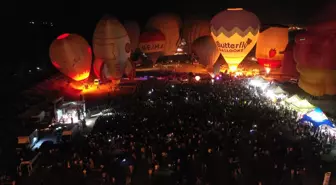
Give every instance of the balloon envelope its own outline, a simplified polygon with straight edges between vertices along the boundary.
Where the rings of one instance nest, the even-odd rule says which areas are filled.
[[[182,24],[181,20],[177,15],[173,14],[167,14],[169,13],[165,14],[159,14],[149,19],[146,25],[146,28],[150,30],[151,29],[156,29],[161,31],[164,35],[166,39],[166,44],[164,52],[165,55],[174,55],[177,50],[177,47],[179,43],[180,37],[180,31]]]
[[[336,95],[336,54],[335,50],[336,46],[336,20],[334,21],[325,22],[315,25],[309,26],[306,33],[298,34],[295,39],[296,44],[294,48],[294,58],[297,63],[297,69],[300,74],[299,85],[303,90],[312,95],[317,96],[321,96],[325,94],[332,95]]]
[[[256,57],[258,61],[258,63],[264,67],[269,68],[279,68],[284,57],[284,51],[288,42],[288,28],[272,27],[271,27],[260,33],[258,39],[256,49]]]
[[[115,18],[108,16],[104,16],[98,23],[94,32],[93,39],[93,45],[95,57],[104,60],[111,76],[111,78],[115,79],[119,79],[122,77],[125,66],[127,61],[130,56],[131,49],[130,40],[126,31],[122,24]]]
[[[219,50],[227,63],[228,63],[230,70],[235,71],[240,63],[251,50],[254,46],[257,40],[259,33],[260,22],[256,15],[250,12],[244,10],[240,8],[235,9],[229,9],[221,12],[214,16],[211,21],[210,26],[211,34]]]
[[[125,21],[124,26],[127,32],[130,39],[130,42],[132,51],[133,53],[138,46],[139,42],[140,31],[140,28],[139,24],[135,21]]]
[[[94,73],[96,76],[96,77],[100,79],[101,77],[101,73],[104,62],[102,59],[96,58],[93,63],[93,69]]]
[[[144,32],[140,35],[139,42],[139,46],[140,50],[148,55],[154,63],[156,62],[159,56],[163,55],[163,53],[165,49],[166,43],[166,39],[164,35],[161,31],[157,30],[151,30]]]
[[[92,59],[92,54],[90,46],[84,38],[76,34],[70,34],[66,33],[61,35],[54,40],[51,45],[49,50],[49,54],[51,59],[52,64],[61,72],[76,81],[80,81],[88,78],[89,77]]]
[[[220,53],[218,50],[216,45],[211,36],[204,36],[195,40],[192,45],[192,50],[199,58],[199,62],[206,67],[212,67],[218,58],[220,54]]]
[[[195,40],[200,37],[205,36],[209,36],[210,34],[210,22],[209,20],[201,19],[202,18],[196,19],[198,18],[192,19],[190,19],[192,18],[185,20],[182,33],[182,36],[185,40],[187,44],[187,52],[190,53],[191,53],[192,49],[191,46],[194,41]]]
[[[296,63],[294,59],[293,52],[293,43],[289,43],[286,48],[284,53],[284,57],[282,61],[281,69],[281,73],[285,75],[287,75],[295,78],[300,76],[296,68]]]

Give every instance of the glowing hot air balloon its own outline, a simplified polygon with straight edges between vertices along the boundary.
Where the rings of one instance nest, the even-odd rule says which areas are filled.
[[[308,93],[314,96],[332,95],[336,95],[336,54],[335,50],[336,46],[336,20],[324,22],[308,27],[307,32],[297,35],[295,40],[296,44],[294,47],[294,58],[297,63],[297,69],[300,74],[299,87]]]
[[[204,36],[195,40],[192,45],[192,51],[197,55],[199,59],[199,63],[203,65],[208,68],[208,67],[212,67],[218,58],[220,54],[220,53],[218,50],[216,45],[211,36]]]
[[[135,21],[125,21],[124,24],[124,26],[127,32],[130,39],[131,49],[133,53],[138,46],[139,42],[140,31],[140,27],[139,24]]]
[[[166,40],[164,35],[161,31],[157,30],[151,30],[141,34],[139,40],[139,46],[140,50],[150,57],[154,64],[157,61],[158,57],[159,57],[164,54],[163,53],[165,49]]]
[[[182,25],[182,21],[181,20],[177,15],[173,14],[167,14],[160,14],[150,18],[145,27],[149,30],[153,29],[160,30],[164,35],[166,39],[166,44],[164,54],[167,55],[174,55],[177,50],[180,38],[180,30]]]
[[[288,28],[275,27],[271,27],[260,33],[258,38],[256,50],[256,57],[258,61],[258,63],[264,67],[268,73],[271,69],[275,68],[279,68],[284,57],[284,51],[288,42]]]
[[[102,68],[104,64],[104,61],[102,59],[98,58],[96,58],[93,63],[93,71],[97,78],[98,76],[99,80],[101,78],[101,74]]]
[[[254,46],[257,40],[259,33],[260,22],[256,15],[250,12],[244,10],[240,8],[235,9],[228,9],[219,13],[212,18],[210,25],[211,34],[218,48],[225,60],[228,64],[231,71],[235,71],[240,63],[251,50]]]
[[[186,20],[185,20],[183,29],[182,33],[182,37],[186,40],[188,51],[188,53],[191,53],[192,49],[191,48],[191,44],[198,38],[204,36],[210,36],[210,21],[208,20],[203,19],[199,18],[200,19],[194,18],[190,18]]]
[[[296,63],[294,59],[293,52],[293,47],[294,43],[289,43],[286,48],[284,53],[284,57],[282,61],[281,69],[281,73],[288,76],[296,78],[299,77],[299,74],[296,68]]]
[[[136,74],[136,67],[134,62],[130,60],[128,60],[126,64],[125,73],[127,77],[131,80],[133,80],[135,78]]]
[[[103,60],[106,65],[108,69],[112,79],[117,80],[121,78],[127,61],[130,56],[131,48],[130,41],[127,32],[123,26],[116,18],[108,16],[104,16],[98,23],[94,32],[93,39],[93,46],[95,57]]]
[[[88,78],[89,77],[92,59],[92,55],[90,46],[84,38],[76,34],[70,34],[66,33],[61,35],[54,40],[51,45],[49,50],[49,54],[51,59],[52,64],[60,71],[64,74],[76,81],[80,81]]]

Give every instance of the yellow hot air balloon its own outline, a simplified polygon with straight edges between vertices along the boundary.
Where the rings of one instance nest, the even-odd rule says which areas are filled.
[[[126,31],[122,24],[115,18],[108,16],[104,16],[98,23],[94,32],[93,39],[93,46],[95,57],[103,60],[106,65],[108,69],[112,79],[117,80],[121,78],[123,74],[126,63],[130,56],[131,49],[130,40]]]
[[[150,30],[154,29],[159,30],[165,35],[166,41],[165,49],[164,54],[167,55],[174,55],[177,50],[180,38],[180,31],[182,24],[181,20],[177,15],[173,14],[159,14],[149,19],[149,20],[146,25],[146,29]]]
[[[215,43],[211,37],[212,36],[204,36],[195,40],[192,45],[192,51],[198,56],[200,64],[204,65],[207,68],[212,67],[213,65],[217,60],[220,54]]]
[[[212,18],[210,25],[211,34],[218,48],[225,60],[228,64],[231,71],[235,71],[240,63],[251,50],[253,48],[257,41],[259,33],[260,24],[259,20],[256,15],[250,12],[244,10],[240,8],[233,9],[228,9],[219,13]]]
[[[130,39],[130,41],[132,52],[134,52],[136,48],[138,48],[140,32],[140,28],[139,24],[135,21],[125,21],[124,24],[124,26],[127,32]]]
[[[92,55],[90,46],[84,38],[76,34],[70,34],[66,33],[61,35],[54,40],[51,45],[49,50],[49,54],[51,59],[52,64],[61,72],[76,81],[80,81],[88,78],[89,77],[92,59]]]
[[[184,38],[186,42],[188,47],[187,48],[188,53],[191,53],[192,49],[191,48],[192,43],[198,38],[204,36],[209,36],[210,34],[210,22],[209,20],[198,18],[200,19],[194,18],[189,18],[185,20],[182,33],[182,37]]]

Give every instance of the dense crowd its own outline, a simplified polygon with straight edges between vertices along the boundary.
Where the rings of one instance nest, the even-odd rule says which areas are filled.
[[[53,163],[59,169],[56,173],[65,173],[64,171],[79,172],[68,180],[72,184],[178,184],[206,184],[279,185],[322,184],[324,173],[331,170],[329,166],[321,160],[321,155],[327,152],[320,132],[307,125],[300,125],[295,112],[288,110],[281,106],[272,104],[265,97],[258,95],[252,87],[248,87],[246,79],[226,77],[217,81],[207,81],[184,84],[174,84],[151,80],[141,83],[136,94],[132,96],[126,96],[113,103],[118,105],[112,115],[99,117],[91,133],[74,145],[69,145],[70,149],[50,149],[47,159]],[[41,184],[53,184],[47,179],[42,179]],[[91,181],[94,177],[98,181]],[[82,180],[75,180],[77,177]]]

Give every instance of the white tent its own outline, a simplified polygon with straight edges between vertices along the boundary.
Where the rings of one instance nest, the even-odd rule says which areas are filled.
[[[286,90],[285,92],[281,87],[278,86],[273,90],[274,94],[278,95],[282,94],[286,94]]]

